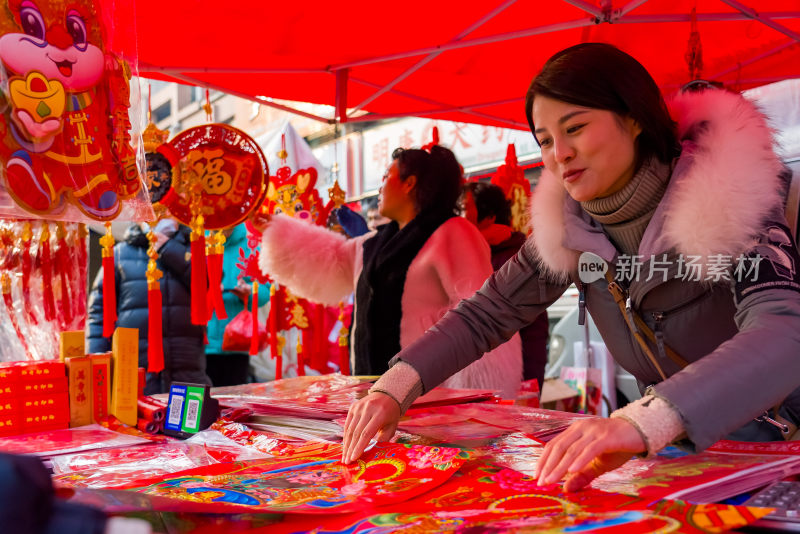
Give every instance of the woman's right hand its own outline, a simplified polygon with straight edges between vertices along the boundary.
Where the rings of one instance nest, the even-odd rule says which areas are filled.
[[[348,464],[358,459],[373,437],[378,441],[387,441],[393,437],[401,415],[399,404],[391,397],[383,393],[377,392],[370,394],[351,405],[345,422],[342,451],[342,463]]]

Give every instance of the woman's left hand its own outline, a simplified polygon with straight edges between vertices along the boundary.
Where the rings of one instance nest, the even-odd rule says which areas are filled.
[[[646,446],[641,436],[635,427],[624,419],[618,418],[607,419],[595,418],[575,422],[566,430],[547,444],[538,462],[536,472],[539,485],[547,485],[557,482],[566,476],[564,490],[568,492],[575,491],[588,485],[593,479],[606,472],[617,468],[630,459],[632,455],[646,451]]]

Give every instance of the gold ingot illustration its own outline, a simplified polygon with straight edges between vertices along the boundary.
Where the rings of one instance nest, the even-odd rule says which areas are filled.
[[[49,80],[40,73],[35,71],[29,73],[25,79],[19,78],[10,80],[9,87],[10,98],[15,109],[26,111],[35,122],[41,123],[47,120],[60,117],[64,112],[66,100],[65,92],[62,83],[57,80]]]

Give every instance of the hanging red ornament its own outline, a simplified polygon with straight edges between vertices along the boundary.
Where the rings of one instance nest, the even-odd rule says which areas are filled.
[[[106,234],[99,240],[102,248],[103,286],[102,284],[103,298],[103,337],[111,337],[114,331],[117,317],[116,308],[116,300],[115,277],[114,254],[113,250],[115,242],[111,229],[111,222],[105,222]]]
[[[61,329],[66,331],[73,320],[70,295],[70,286],[68,278],[68,274],[71,269],[72,265],[70,258],[69,247],[66,240],[67,233],[64,226],[64,222],[57,222],[56,235],[57,239],[55,255],[56,262],[55,266],[60,282],[61,293],[59,302]]]
[[[207,266],[209,283],[207,304],[208,320],[212,319],[212,314],[216,313],[217,319],[227,319],[227,314],[224,303],[222,291],[223,262],[224,258],[224,246],[226,238],[222,231],[211,232],[208,238],[207,253]]]
[[[76,289],[74,298],[75,304],[76,315],[81,318],[80,324],[78,328],[82,329],[85,323],[86,309],[86,290],[87,262],[86,238],[88,234],[85,223],[79,223],[74,244],[77,268],[75,289]]]
[[[146,274],[148,289],[148,364],[147,371],[151,373],[161,372],[164,368],[163,343],[162,320],[162,295],[160,289],[160,280],[162,273],[157,267],[158,254],[155,248],[156,239],[155,234],[151,229],[147,236],[150,243],[147,253],[149,258]]]
[[[190,289],[191,293],[191,323],[197,325],[205,325],[207,321],[206,303],[207,297],[207,277],[205,251],[205,239],[204,218],[201,210],[200,199],[202,184],[196,175],[192,185],[192,211],[193,217],[191,226],[192,232],[190,237],[191,269]]]
[[[30,249],[33,234],[32,227],[30,222],[24,222],[21,236],[22,244],[22,258],[21,263],[23,300],[23,304],[28,320],[31,325],[37,325],[38,321],[34,312],[31,299],[30,284],[30,278],[32,267],[32,261]]]
[[[49,225],[46,221],[42,227],[40,238],[42,283],[44,312],[45,319],[50,322],[56,318],[55,302],[54,299],[52,274],[53,270],[50,243],[50,236]]]
[[[350,375],[350,356],[348,338],[349,340],[349,331],[345,326],[344,304],[340,303],[339,321],[342,325],[339,334],[339,366],[341,374],[346,375]]]
[[[312,331],[307,328],[301,330],[300,335],[298,335],[297,346],[297,376],[305,376],[306,354],[306,347],[309,351],[313,349]]]
[[[511,227],[516,231],[525,232],[529,231],[528,218],[528,201],[531,191],[530,183],[524,175],[524,171],[518,164],[515,146],[512,142],[507,148],[507,153],[504,164],[499,166],[496,172],[491,179],[491,183],[500,187],[510,204],[511,210]]]
[[[256,355],[258,352],[259,341],[258,318],[258,299],[259,285],[257,281],[254,281],[252,285],[252,309],[251,313],[252,319],[252,324],[251,343],[249,351],[249,355]]]

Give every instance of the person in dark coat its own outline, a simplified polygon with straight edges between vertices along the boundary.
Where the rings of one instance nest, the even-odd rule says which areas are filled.
[[[157,265],[163,274],[160,283],[162,295],[162,326],[165,369],[158,374],[148,373],[144,394],[167,392],[170,382],[177,381],[211,385],[211,381],[206,374],[206,361],[204,347],[204,326],[191,324],[190,267],[190,229],[170,219],[164,219],[155,227],[156,245],[159,255]],[[114,253],[117,318],[116,327],[139,328],[139,366],[147,368],[148,342],[148,292],[146,274],[148,241],[145,231],[138,223],[127,228],[124,240],[115,246]],[[88,337],[87,341],[89,353],[111,351],[111,338],[102,337],[103,317],[102,269],[92,287],[87,325]]]
[[[525,242],[526,236],[522,232],[514,231],[511,226],[511,212],[509,203],[500,187],[485,182],[472,182],[464,185],[463,203],[464,217],[477,227],[490,246],[492,267],[496,271],[517,253]],[[541,391],[548,356],[547,345],[549,334],[548,312],[544,311],[530,324],[519,331],[522,344],[523,370],[523,380],[537,379]]]

